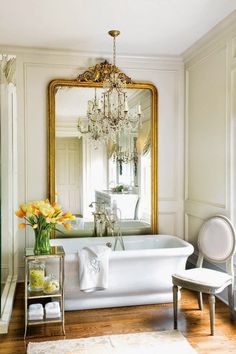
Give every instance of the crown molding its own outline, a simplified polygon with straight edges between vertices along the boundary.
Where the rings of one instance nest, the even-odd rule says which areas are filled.
[[[64,50],[59,50],[40,48],[25,47],[2,45],[0,43],[0,52],[8,55],[13,54],[17,56],[23,56],[25,61],[27,61],[27,57],[32,57],[37,56],[39,63],[40,61],[40,57],[46,57],[57,58],[61,57],[66,58],[73,60],[77,58],[84,61],[88,60],[95,63],[100,62],[105,60],[112,61],[112,54],[108,53],[88,52]],[[184,65],[183,60],[181,56],[154,56],[122,55],[117,55],[117,61],[118,67],[135,67],[141,69],[143,65],[151,69],[155,70],[158,68],[165,69],[176,69],[176,67],[182,68]]]
[[[228,16],[211,29],[210,31],[196,42],[189,48],[181,54],[181,58],[182,57],[185,64],[189,62],[197,56],[200,57],[203,53],[206,54],[206,51],[212,51],[217,46],[221,45],[230,39],[234,35],[236,35],[236,9]]]

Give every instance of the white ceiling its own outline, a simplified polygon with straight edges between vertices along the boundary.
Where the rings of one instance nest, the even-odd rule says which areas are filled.
[[[112,40],[106,33],[111,29],[119,29],[121,34],[117,41],[117,54],[124,55],[157,56],[162,55],[179,55],[194,43],[225,17],[236,9],[236,0],[111,0],[0,0],[0,45],[21,46],[40,48],[61,49],[96,53],[101,54],[110,53],[112,49]]]

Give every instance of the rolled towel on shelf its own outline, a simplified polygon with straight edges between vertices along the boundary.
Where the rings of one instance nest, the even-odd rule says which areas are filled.
[[[34,311],[42,311],[43,313],[43,305],[41,303],[37,303],[35,304],[30,304],[29,307],[29,312]]]
[[[60,307],[59,302],[57,301],[52,301],[54,302],[50,302],[45,305],[45,315],[47,319],[53,318],[57,318],[61,316]]]
[[[31,320],[42,320],[44,316],[44,310],[42,304],[38,303],[36,304],[30,304],[28,310],[28,319]]]
[[[46,303],[45,308],[45,310],[46,312],[57,311],[59,310],[60,312],[60,306],[58,301],[54,301]]]
[[[46,314],[46,319],[59,319],[61,317],[61,313],[59,312],[60,313],[50,314]]]
[[[44,316],[43,314],[41,315],[28,314],[28,320],[31,321],[43,320]]]

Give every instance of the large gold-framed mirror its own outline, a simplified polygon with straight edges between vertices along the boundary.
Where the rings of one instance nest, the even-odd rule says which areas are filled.
[[[157,89],[153,84],[146,82],[133,82],[115,66],[117,73],[126,81],[125,90],[130,116],[136,117],[139,113],[140,121],[131,129],[118,132],[110,139],[97,143],[88,126],[89,105],[97,97],[101,97],[104,91],[104,82],[110,71],[115,68],[106,61],[90,68],[75,79],[55,79],[50,82],[48,88],[48,188],[50,201],[61,204],[64,210],[69,210],[77,217],[72,223],[72,229],[66,232],[67,237],[88,236],[99,236],[98,230],[94,227],[96,212],[101,205],[109,209],[111,215],[115,208],[118,217],[116,221],[123,235],[134,234],[156,234],[158,229],[158,212],[157,208],[158,192],[158,173],[157,148],[158,144]],[[107,235],[103,228],[100,235]]]

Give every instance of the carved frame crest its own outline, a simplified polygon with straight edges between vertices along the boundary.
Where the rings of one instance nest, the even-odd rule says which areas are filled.
[[[79,82],[93,82],[102,83],[107,80],[108,80],[111,74],[113,73],[118,74],[118,78],[123,82],[127,84],[129,84],[133,83],[130,77],[129,77],[124,73],[116,66],[112,64],[110,64],[106,59],[105,61],[88,68],[85,72],[79,75],[76,80]]]

